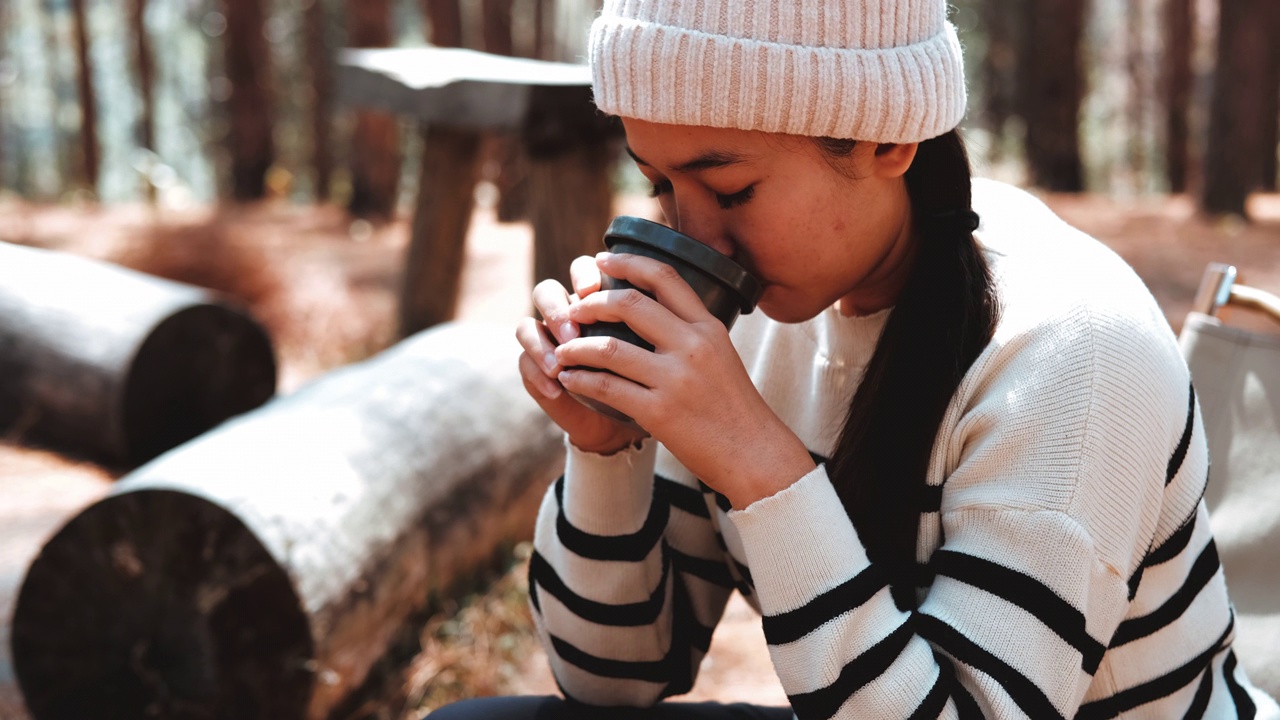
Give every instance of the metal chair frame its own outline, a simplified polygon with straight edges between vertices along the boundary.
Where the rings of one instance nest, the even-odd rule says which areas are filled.
[[[1280,323],[1280,297],[1266,291],[1237,284],[1238,272],[1235,266],[1221,263],[1210,263],[1206,269],[1192,306],[1193,310],[1213,317],[1220,307],[1229,306],[1244,308],[1258,311]]]

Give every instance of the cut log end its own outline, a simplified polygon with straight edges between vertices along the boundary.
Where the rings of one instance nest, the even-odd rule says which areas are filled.
[[[275,394],[276,364],[270,339],[258,324],[235,310],[217,305],[195,305],[173,314],[154,328],[136,354],[125,386],[122,408],[126,462],[140,464],[203,433],[227,419],[261,406]]]
[[[37,720],[92,717],[107,720],[146,718],[276,720],[303,719],[313,686],[313,645],[308,622],[288,575],[240,520],[219,506],[194,496],[170,491],[142,490],[113,496],[77,516],[49,542],[29,570],[15,609],[12,639],[16,674],[31,712]]]

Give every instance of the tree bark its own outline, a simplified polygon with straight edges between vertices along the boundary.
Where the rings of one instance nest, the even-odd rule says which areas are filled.
[[[461,47],[463,43],[463,24],[459,0],[422,0],[424,13],[429,25],[428,42],[438,47]]]
[[[72,519],[34,559],[18,596],[12,635],[14,665],[27,701],[37,717],[277,720],[325,720],[362,681],[398,635],[438,599],[453,595],[490,569],[505,549],[531,537],[538,505],[548,485],[564,468],[561,435],[523,389],[517,367],[518,348],[505,328],[456,325],[418,336],[365,363],[341,370],[195,441],[120,480],[112,495]]]
[[[533,0],[534,7],[533,49],[532,56],[538,59],[551,59],[551,55],[555,42],[554,26],[550,19],[554,17],[554,0]]]
[[[387,220],[394,216],[401,170],[399,121],[391,114],[362,110],[357,113],[351,142],[350,163],[352,190],[349,211],[356,216]],[[348,46],[362,48],[387,47],[391,45],[391,0],[347,0]]]
[[[1019,34],[1019,24],[1015,22],[1016,8],[1007,0],[983,0],[981,7],[987,45],[981,64],[985,124],[993,139],[991,146],[993,156],[998,159],[1002,154],[1003,140],[1009,120],[1017,113],[1017,77]]]
[[[77,68],[77,84],[81,113],[80,133],[82,181],[87,188],[96,194],[99,175],[100,151],[97,129],[97,111],[95,87],[92,72],[92,63],[89,53],[89,40],[85,4],[85,0],[70,0],[73,15]]]
[[[0,83],[0,192],[8,187],[4,170],[7,159],[5,154],[7,127],[6,123],[7,117],[7,109],[10,102],[10,95],[6,85]],[[0,28],[10,28],[9,8],[8,0],[0,0]],[[0,63],[8,59],[7,48],[7,33],[0,30]],[[4,709],[1,704],[0,709]]]
[[[1022,114],[1026,121],[1026,150],[1031,179],[1034,184],[1051,191],[1078,192],[1084,190],[1084,175],[1079,142],[1079,116],[1084,93],[1084,80],[1081,51],[1086,5],[1085,0],[1042,0],[1027,15],[1029,20],[1023,66],[1026,70]]]
[[[329,199],[334,165],[332,145],[333,141],[332,122],[334,107],[334,85],[333,52],[328,39],[328,16],[326,0],[306,0],[304,15],[305,52],[311,80],[311,135],[312,170],[314,174],[314,193],[317,201],[323,203]]]
[[[1201,210],[1210,215],[1233,215],[1247,217],[1246,200],[1250,192],[1259,187],[1263,171],[1263,155],[1267,123],[1275,123],[1276,115],[1267,116],[1266,90],[1271,42],[1270,23],[1262,21],[1272,10],[1268,7],[1275,0],[1221,0],[1216,65],[1210,111],[1210,124],[1204,164],[1205,180],[1199,197]]]
[[[138,145],[153,153],[156,149],[155,130],[154,65],[150,39],[147,31],[145,19],[148,4],[147,0],[130,0],[130,22],[134,36],[134,69],[142,103],[138,129]],[[148,199],[154,203],[155,197],[155,188],[147,177],[145,185]]]
[[[228,27],[223,38],[226,75],[232,87],[229,102],[230,133],[228,137],[232,168],[232,193],[235,200],[246,201],[260,199],[266,196],[266,174],[276,160],[273,133],[275,116],[272,82],[270,47],[264,31],[265,13],[262,0],[221,0]]]
[[[1151,85],[1150,70],[1147,57],[1146,37],[1149,0],[1128,0],[1128,11],[1125,15],[1126,31],[1125,47],[1126,51],[1125,63],[1131,89],[1127,100],[1127,120],[1129,127],[1127,143],[1128,166],[1134,189],[1146,186],[1149,173],[1148,138],[1148,115],[1149,105],[1154,89]]]
[[[1190,103],[1193,81],[1192,59],[1193,55],[1194,0],[1166,0],[1165,8],[1163,93],[1166,115],[1165,123],[1166,173],[1170,192],[1182,193],[1187,191],[1190,159]]]
[[[1265,192],[1275,192],[1277,188],[1277,175],[1280,170],[1277,155],[1277,147],[1280,143],[1280,45],[1274,41],[1280,34],[1280,4],[1273,2],[1266,7],[1269,17],[1265,19],[1271,24],[1270,36],[1273,40],[1269,46],[1269,59],[1263,89],[1264,119],[1262,149],[1263,168],[1260,189]]]
[[[228,418],[261,405],[275,393],[276,367],[269,337],[252,319],[205,291],[74,256],[0,243],[0,428],[8,435],[46,444],[69,453],[119,466],[132,467],[196,436]]]
[[[484,154],[496,173],[486,179],[492,181],[498,192],[496,215],[499,222],[515,222],[528,218],[529,206],[529,183],[527,162],[518,137],[510,133],[498,133],[490,138]],[[485,52],[508,56],[516,55],[513,33],[513,0],[484,0],[483,13],[483,35]]]

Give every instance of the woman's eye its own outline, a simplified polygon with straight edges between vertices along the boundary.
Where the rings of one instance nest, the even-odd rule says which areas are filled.
[[[717,201],[722,209],[730,209],[744,204],[750,201],[754,194],[754,186],[749,186],[742,191],[728,195],[723,195],[717,194]]]
[[[660,182],[652,184],[649,196],[653,198],[672,192],[673,189],[672,182],[665,180]]]

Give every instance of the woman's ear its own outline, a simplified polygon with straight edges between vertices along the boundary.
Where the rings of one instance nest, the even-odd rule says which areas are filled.
[[[907,172],[915,158],[919,143],[903,143],[897,144],[883,143],[877,145],[874,153],[873,166],[873,174],[878,177],[889,179],[901,177]]]

